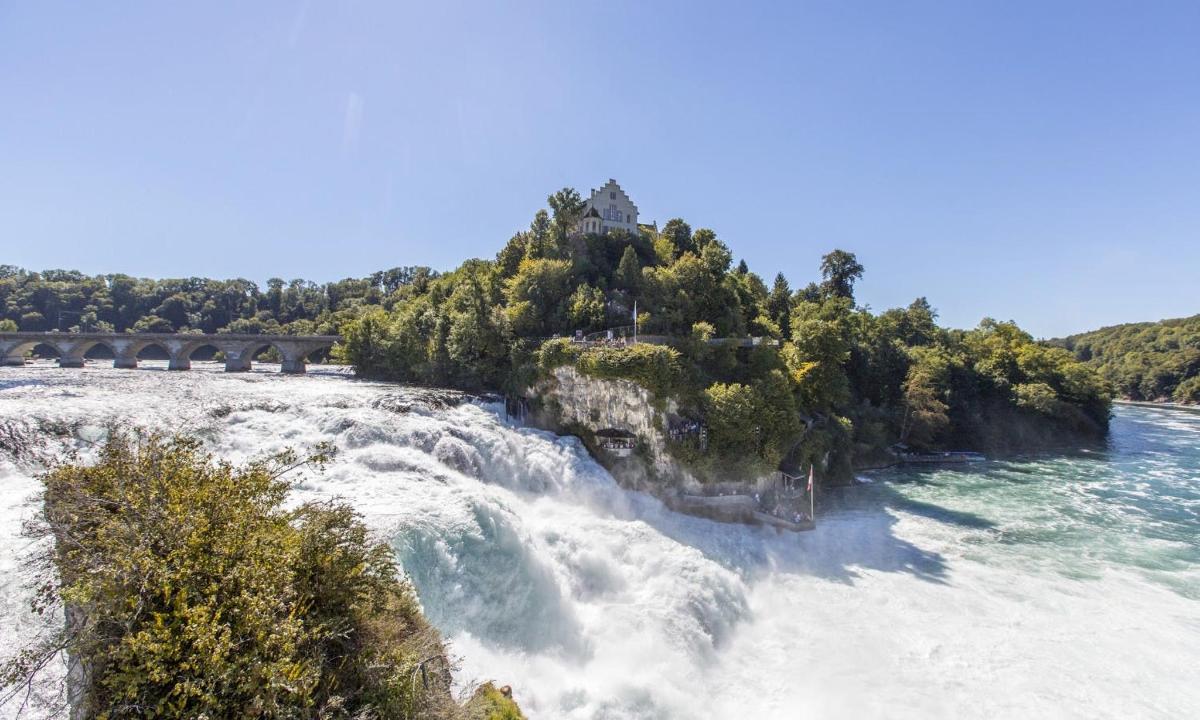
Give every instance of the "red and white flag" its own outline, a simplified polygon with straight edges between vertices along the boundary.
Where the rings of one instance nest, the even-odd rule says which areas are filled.
[[[814,466],[810,464],[810,472],[808,480],[807,488],[807,492],[811,495],[813,491],[814,475]]]

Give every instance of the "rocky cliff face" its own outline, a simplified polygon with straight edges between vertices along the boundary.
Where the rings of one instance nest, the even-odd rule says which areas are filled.
[[[540,426],[562,433],[579,435],[603,464],[626,486],[652,491],[659,495],[672,494],[677,490],[684,493],[754,493],[774,482],[774,474],[756,478],[719,482],[723,478],[708,478],[704,481],[673,457],[667,448],[669,419],[678,413],[678,404],[674,399],[657,400],[648,390],[629,380],[600,379],[581,374],[572,365],[554,369],[552,378],[540,381],[530,393],[539,399],[541,407],[533,421]],[[629,458],[618,458],[598,447],[596,435],[606,430],[627,431],[637,436],[638,450]]]
[[[579,373],[573,366],[563,366],[554,370],[552,378],[541,381],[533,389],[533,393],[541,402],[541,409],[534,420],[540,425],[558,431],[580,434],[593,452],[609,467],[620,481],[634,487],[643,487],[648,483],[686,487],[699,486],[699,482],[670,456],[667,450],[666,417],[677,410],[674,400],[668,400],[657,408],[651,393],[632,381],[593,378]],[[633,433],[638,439],[638,451],[629,458],[612,457],[596,447],[594,433],[612,429]]]
[[[675,400],[656,400],[649,391],[632,381],[594,378],[580,373],[572,366],[556,368],[552,377],[540,381],[531,391],[539,405],[531,419],[537,425],[561,433],[578,435],[621,484],[656,495],[674,510],[720,521],[756,524],[771,524],[795,530],[812,528],[806,514],[802,523],[798,510],[777,497],[779,477],[776,473],[727,482],[722,478],[708,478],[703,482],[669,452],[667,428],[679,409]],[[605,432],[632,433],[636,438],[636,450],[624,457],[604,447]]]

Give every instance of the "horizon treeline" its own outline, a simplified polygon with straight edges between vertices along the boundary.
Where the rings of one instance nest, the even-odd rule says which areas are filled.
[[[183,332],[269,334],[335,334],[340,326],[357,315],[363,306],[386,306],[401,286],[426,283],[439,274],[427,267],[397,267],[367,276],[319,284],[301,279],[287,281],[272,277],[262,289],[255,282],[240,278],[223,280],[197,277],[170,279],[138,278],[123,274],[87,275],[77,271],[55,269],[33,272],[10,265],[0,265],[0,330],[176,333]]]

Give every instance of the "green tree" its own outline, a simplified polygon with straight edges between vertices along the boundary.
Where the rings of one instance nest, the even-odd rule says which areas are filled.
[[[343,339],[334,350],[337,359],[353,366],[359,371],[366,374],[372,370],[382,370],[388,366],[388,350],[392,335],[390,328],[391,320],[386,312],[381,308],[376,308],[346,324],[342,329]]]
[[[1200,374],[1189,378],[1180,383],[1175,389],[1172,397],[1175,402],[1193,404],[1200,403]]]
[[[700,252],[700,258],[708,272],[720,279],[728,272],[732,259],[732,255],[726,246],[714,236],[705,244]]]
[[[673,249],[672,258],[676,258],[687,252],[696,252],[697,248],[693,240],[693,234],[690,225],[680,218],[673,218],[666,223],[660,233],[661,237],[668,241]]]
[[[706,246],[717,239],[715,231],[707,228],[701,228],[694,231],[692,235],[692,244],[698,254],[701,254]]]
[[[814,410],[827,412],[846,405],[851,397],[851,389],[846,372],[846,364],[850,357],[852,327],[850,302],[848,298],[832,297],[821,303],[803,303],[797,306],[792,318],[792,344],[784,346],[784,359],[795,385],[801,405]]]
[[[904,414],[899,439],[922,449],[933,446],[939,435],[949,424],[947,395],[951,376],[952,359],[944,350],[937,348],[916,348],[912,351],[913,359],[903,386],[904,398]]]
[[[474,389],[496,388],[502,386],[509,372],[509,348],[511,340],[506,319],[499,305],[501,294],[500,281],[492,264],[475,260],[467,262],[456,271],[457,281],[442,307],[448,326],[445,338],[445,348],[453,385]]]
[[[864,269],[853,253],[840,250],[835,250],[823,256],[820,268],[824,279],[822,288],[824,293],[829,296],[853,299],[853,288],[855,281],[862,277]]]
[[[767,311],[769,316],[780,329],[784,340],[791,340],[791,291],[786,277],[781,271],[775,277],[770,294],[767,301]]]
[[[642,281],[642,273],[637,254],[632,245],[627,245],[623,253],[614,276],[614,286],[630,293],[636,295],[640,289]]]
[[[585,331],[598,330],[605,326],[606,312],[604,295],[600,290],[585,284],[578,286],[569,301],[569,318],[571,325],[574,329],[581,329]]]
[[[585,203],[578,192],[574,188],[564,187],[547,198],[553,217],[552,232],[558,253],[555,257],[565,257],[567,252],[568,239],[580,219]]]
[[[501,276],[506,278],[516,274],[520,263],[528,254],[530,248],[529,235],[522,233],[518,233],[513,236],[497,255],[496,263]]]
[[[568,299],[572,291],[572,266],[568,260],[527,259],[520,264],[517,274],[506,282],[504,294],[508,306],[507,311],[513,330],[520,336],[544,336],[567,330]]]
[[[534,259],[543,258],[551,258],[558,257],[559,249],[556,245],[555,235],[554,234],[556,225],[552,225],[549,214],[543,209],[538,209],[528,231],[528,251],[525,255]]]
[[[709,446],[717,457],[739,458],[751,457],[757,454],[763,419],[758,416],[759,398],[753,387],[738,383],[714,383],[704,391],[704,409],[708,427]]]

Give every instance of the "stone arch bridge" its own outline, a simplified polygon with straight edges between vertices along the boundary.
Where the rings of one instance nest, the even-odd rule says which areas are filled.
[[[276,349],[282,358],[281,371],[287,373],[305,373],[306,359],[310,353],[331,347],[340,340],[339,336],[254,335],[232,334],[172,334],[0,332],[0,365],[23,365],[27,353],[40,344],[48,345],[59,353],[59,367],[84,367],[85,355],[97,345],[106,346],[113,354],[115,368],[137,368],[139,352],[151,346],[157,346],[168,354],[170,370],[190,370],[192,354],[204,346],[211,346],[224,353],[226,372],[249,371],[255,355],[268,347]]]

